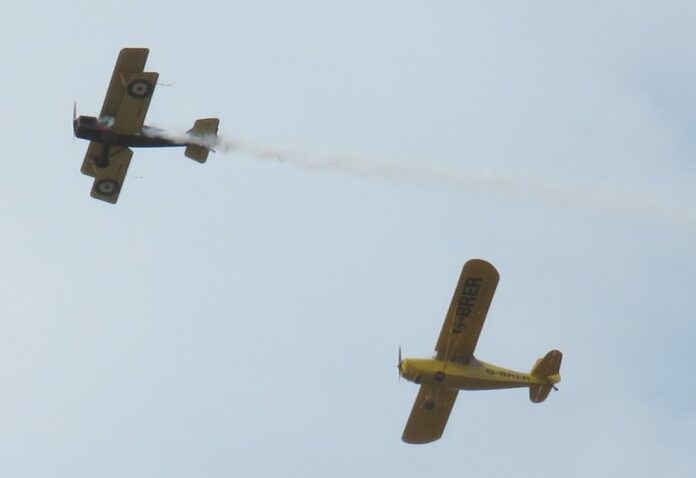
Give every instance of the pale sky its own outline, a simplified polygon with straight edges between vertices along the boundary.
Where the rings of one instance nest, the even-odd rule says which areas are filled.
[[[684,477],[696,470],[696,386],[692,378],[696,309],[696,161],[695,157],[696,7],[692,2],[584,2],[572,7],[557,2],[201,1],[185,5],[162,1],[76,2],[11,2],[0,15],[0,40],[3,173],[0,177],[2,232],[0,236],[0,477],[456,476]],[[460,393],[442,440],[428,445],[406,445],[399,440],[418,388],[397,376],[397,348],[410,357],[430,357],[463,262],[475,256],[493,262],[502,276],[475,354],[483,360],[525,372],[551,348],[563,350],[562,383],[543,404],[531,404],[526,389]],[[284,152],[284,161],[260,159],[249,153],[219,151],[201,165],[184,157],[182,149],[136,150],[118,205],[90,199],[91,179],[79,173],[87,142],[71,138],[72,101],[83,115],[99,112],[118,51],[125,46],[150,47],[147,69],[161,73],[146,123],[184,131],[199,117],[218,116],[224,139]]]

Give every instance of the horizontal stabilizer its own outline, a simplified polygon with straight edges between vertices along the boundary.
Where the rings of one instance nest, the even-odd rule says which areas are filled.
[[[557,350],[552,350],[536,362],[531,372],[532,375],[545,378],[550,376],[559,374],[562,357],[562,353]]]
[[[201,163],[206,162],[209,151],[207,148],[201,146],[195,145],[188,145],[185,150],[185,156]]]
[[[217,134],[219,123],[219,118],[206,118],[196,120],[192,129],[188,131],[189,135],[193,136],[195,140],[201,141],[186,145],[185,155],[190,158],[203,164],[207,159],[208,154],[217,141]]]
[[[529,390],[530,396],[530,400],[535,403],[542,403],[548,396],[555,383],[560,382],[560,369],[562,358],[562,353],[557,350],[552,350],[546,354],[543,358],[537,360],[531,372],[534,377],[541,379],[545,379],[551,382],[547,384],[531,384]]]
[[[552,385],[543,385],[535,384],[530,386],[529,390],[530,396],[530,400],[534,403],[540,403],[544,401],[548,396],[552,388]]]

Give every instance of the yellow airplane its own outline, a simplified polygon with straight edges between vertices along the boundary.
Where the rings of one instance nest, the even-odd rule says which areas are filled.
[[[480,259],[474,259],[467,262],[464,266],[436,346],[436,353],[434,359],[402,358],[400,348],[398,367],[401,376],[408,380],[421,385],[402,437],[403,442],[417,444],[428,443],[439,439],[442,435],[459,390],[484,390],[528,387],[531,402],[542,403],[560,380],[561,351],[555,350],[548,352],[545,357],[537,360],[530,373],[519,372],[499,367],[476,359],[473,354],[499,279],[499,274],[493,265]]]
[[[206,118],[197,120],[182,140],[174,140],[166,137],[160,129],[144,125],[151,98],[159,76],[158,72],[144,72],[149,50],[145,48],[125,48],[120,51],[99,117],[85,116],[77,116],[75,107],[73,111],[73,127],[75,137],[90,141],[81,169],[82,173],[94,178],[91,197],[116,204],[133,154],[131,147],[185,147],[185,156],[201,163],[205,162],[211,149],[208,143],[214,143],[218,130],[219,118]]]

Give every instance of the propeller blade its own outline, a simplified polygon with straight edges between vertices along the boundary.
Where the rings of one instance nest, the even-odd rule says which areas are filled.
[[[398,362],[397,367],[399,374],[398,372],[398,377],[399,383],[401,378],[402,355],[401,348],[399,345],[398,352]]]
[[[77,117],[77,112],[76,101],[74,101],[73,112],[73,142],[75,138],[76,137]]]

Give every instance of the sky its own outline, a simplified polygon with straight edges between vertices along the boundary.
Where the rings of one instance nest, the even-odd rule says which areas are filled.
[[[0,477],[430,476],[688,476],[696,467],[696,386],[693,378],[696,295],[696,177],[695,154],[696,5],[682,1],[550,2],[245,1],[178,3],[158,1],[9,3],[0,17],[0,94],[3,173],[0,177]],[[426,445],[408,445],[399,440],[418,388],[397,376],[397,349],[411,357],[430,357],[464,261],[476,257],[493,262],[502,276],[476,351],[477,358],[524,372],[553,347],[563,351],[562,381],[544,404],[531,404],[526,389],[460,393],[442,440]],[[161,73],[146,120],[149,125],[183,131],[198,117],[220,117],[220,135],[236,148],[211,154],[206,165],[190,161],[177,149],[136,151],[117,205],[90,199],[91,179],[79,173],[87,143],[71,136],[72,107],[89,116],[99,112],[118,51],[127,46],[151,48],[147,69]]]

